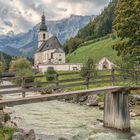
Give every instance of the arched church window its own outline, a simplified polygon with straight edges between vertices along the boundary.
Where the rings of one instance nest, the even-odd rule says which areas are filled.
[[[43,37],[43,39],[46,39],[46,34],[44,32]]]

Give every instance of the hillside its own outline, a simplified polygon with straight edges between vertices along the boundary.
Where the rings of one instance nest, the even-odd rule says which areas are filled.
[[[65,43],[64,46],[66,53],[70,53],[77,49],[81,43],[85,42],[86,41],[94,39],[105,36],[108,34],[112,33],[112,28],[113,22],[115,15],[115,9],[117,2],[117,0],[112,0],[106,8],[105,6],[105,8],[100,15],[99,15],[92,21],[83,28],[79,30],[78,34],[73,38],[72,38]]]
[[[83,63],[88,57],[93,58],[95,62],[97,62],[104,57],[106,57],[111,61],[115,63],[118,59],[119,61],[119,56],[118,58],[117,53],[116,51],[112,49],[112,45],[116,42],[120,40],[118,39],[114,39],[114,40],[111,38],[107,38],[109,39],[106,39],[90,44],[79,48],[72,53],[67,55],[67,61],[72,63],[75,62]]]
[[[0,61],[4,62],[6,65],[10,65],[9,64],[12,59],[12,57],[0,51]]]

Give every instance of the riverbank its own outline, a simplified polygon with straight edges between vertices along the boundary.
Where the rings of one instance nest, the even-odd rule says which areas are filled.
[[[11,119],[10,115],[14,113],[14,111],[8,108],[3,108],[5,109],[1,109],[0,112],[0,140],[35,140],[36,137],[33,129],[32,129],[27,132],[24,130],[20,128],[18,128],[17,124],[13,121]]]

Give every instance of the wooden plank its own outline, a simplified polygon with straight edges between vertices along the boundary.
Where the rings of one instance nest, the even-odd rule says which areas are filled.
[[[68,75],[72,75],[73,73],[73,75],[82,73],[80,72],[69,72],[67,73],[60,73],[57,75],[61,76]]]
[[[0,91],[0,95],[7,94],[22,93],[22,89],[18,89],[20,90],[12,90]]]
[[[47,90],[59,89],[60,87],[60,89],[72,87],[83,85],[86,83],[84,82],[79,82],[81,83],[77,83],[65,85],[53,86],[46,87],[32,88],[26,89],[16,90],[12,90],[2,91],[1,90],[0,95],[7,94],[21,93],[24,92],[34,92],[38,91]]]
[[[63,93],[62,94],[60,93],[48,95],[37,96],[33,97],[28,97],[15,99],[5,100],[0,100],[0,109],[1,107],[10,106],[19,105],[23,104],[34,103],[48,101],[55,100],[59,99],[66,98],[69,96],[80,95],[89,94],[87,95],[94,94],[102,94],[110,92],[116,92],[116,91],[125,89],[128,87],[117,86],[113,86],[111,87],[95,88],[96,89],[83,90],[75,91]]]
[[[25,87],[31,87],[29,86],[33,87],[38,85],[42,86],[40,85],[46,85],[60,83],[60,84],[63,83],[72,82],[84,80],[84,78],[75,78],[71,79],[67,79],[61,80],[57,80],[46,82],[41,82],[27,83],[26,82]]]
[[[2,85],[1,87],[0,85],[0,89],[1,89],[14,88],[20,88],[22,86],[16,85]]]

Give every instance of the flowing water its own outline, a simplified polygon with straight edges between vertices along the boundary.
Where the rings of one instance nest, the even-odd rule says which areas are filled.
[[[83,106],[76,104],[62,102],[56,101],[52,101],[48,102],[40,103],[25,105],[17,106],[13,108],[15,112],[12,116],[14,121],[16,121],[19,127],[26,129],[30,129],[33,128],[38,136],[44,140],[62,140],[59,138],[64,138],[70,140],[140,140],[140,118],[138,118],[131,120],[132,133],[123,133],[105,128],[102,127],[102,123],[97,122],[97,119],[102,119],[103,117],[103,111],[102,111],[97,108],[85,106]]]

